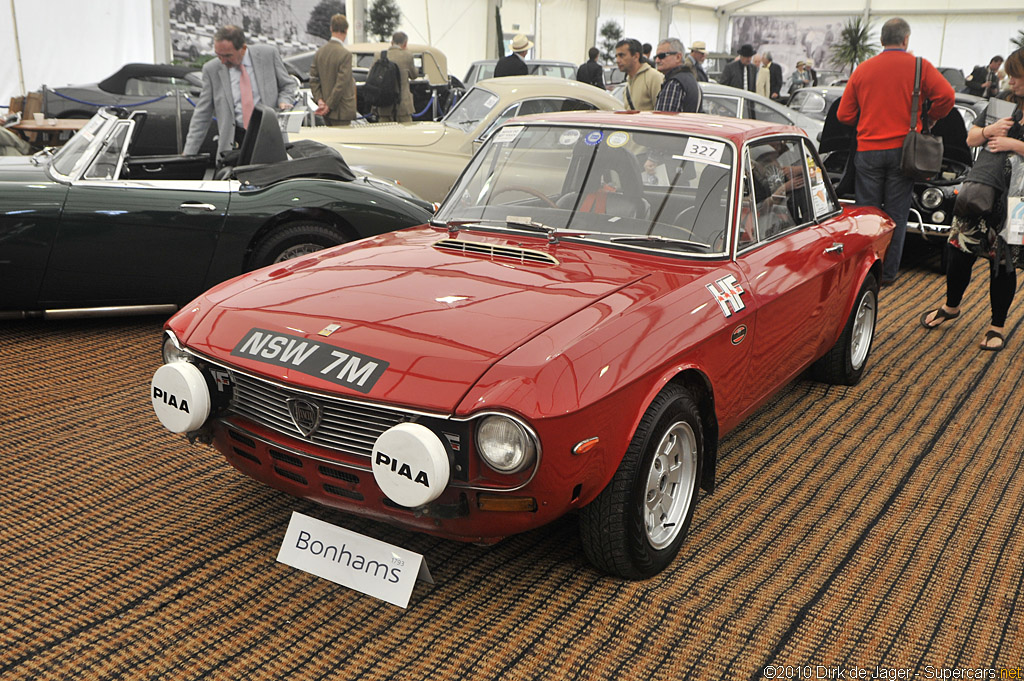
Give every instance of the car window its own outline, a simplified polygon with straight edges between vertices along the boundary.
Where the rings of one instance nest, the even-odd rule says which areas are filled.
[[[789,106],[803,113],[817,113],[824,112],[825,108],[825,99],[820,93],[805,90],[797,93],[793,96],[793,100]]]
[[[710,94],[704,94],[702,102],[703,103],[704,113],[708,114],[735,118],[739,117],[739,98]]]
[[[572,98],[538,98],[525,100],[509,107],[503,111],[480,137],[482,139],[487,139],[496,128],[512,117],[543,113],[548,113],[560,111],[589,110],[597,109],[595,105]]]
[[[443,221],[477,220],[503,227],[512,222],[541,223],[551,228],[584,233],[585,238],[633,247],[652,248],[690,256],[719,256],[727,250],[727,225],[731,204],[733,149],[726,141],[658,132],[605,130],[582,126],[512,125],[500,127],[470,164],[436,216]]]
[[[120,167],[129,130],[134,125],[132,121],[119,121],[104,143],[96,157],[83,175],[84,179],[112,180],[116,178]]]
[[[788,125],[792,124],[789,118],[783,113],[767,105],[755,100],[747,100],[747,109],[748,113],[747,117],[757,120]]]
[[[805,173],[805,159],[803,146],[798,139],[773,138],[769,140],[751,144],[749,148],[751,186],[756,217],[756,230],[752,236],[758,242],[768,240],[796,226],[810,222],[812,217]]]
[[[185,79],[163,76],[148,76],[140,78],[130,78],[126,81],[124,94],[138,96],[152,96],[156,97],[164,95],[172,91],[178,90],[186,93],[199,95],[200,91],[194,84]]]
[[[499,103],[499,97],[490,91],[477,87],[473,87],[444,118],[443,122],[449,126],[458,128],[467,133],[475,129],[478,124],[487,117],[490,113]]]
[[[78,164],[86,162],[86,154],[92,154],[89,150],[94,140],[108,120],[104,114],[95,116],[57,152],[51,164],[52,169],[57,173],[64,176],[70,176]]]
[[[808,172],[811,206],[815,219],[837,212],[840,208],[837,198],[830,189],[826,180],[827,174],[817,160],[809,141],[804,140],[804,157]]]

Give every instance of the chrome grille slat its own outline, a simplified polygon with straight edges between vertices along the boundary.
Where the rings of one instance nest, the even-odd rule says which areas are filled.
[[[449,251],[465,255],[485,256],[492,259],[498,258],[515,261],[523,264],[528,263],[552,265],[559,265],[558,260],[546,252],[518,247],[456,239],[444,239],[434,244],[434,248],[445,251]]]
[[[371,405],[355,404],[320,396],[313,397],[297,391],[293,391],[229,370],[234,388],[230,407],[232,411],[266,427],[291,437],[331,449],[369,458],[372,453],[372,447],[378,436],[389,428],[408,419],[402,412],[376,408]],[[323,406],[321,425],[312,437],[304,437],[293,422],[286,401],[294,397],[313,399]]]

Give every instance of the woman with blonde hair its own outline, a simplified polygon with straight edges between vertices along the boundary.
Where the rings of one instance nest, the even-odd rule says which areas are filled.
[[[1009,195],[1019,196],[1024,184],[1024,129],[1020,123],[1024,114],[1024,47],[1010,55],[1003,65],[1009,77],[1009,90],[1002,98],[1015,104],[1014,114],[987,125],[985,116],[979,117],[966,138],[971,147],[985,146],[964,184],[976,183],[993,198],[988,206],[980,205],[975,211],[958,210],[967,191],[961,190],[947,247],[949,256],[946,277],[946,301],[942,306],[921,315],[920,324],[931,331],[959,317],[962,298],[970,281],[972,266],[979,255],[990,260],[990,281],[991,325],[984,335],[980,348],[987,351],[999,351],[1004,347],[1006,318],[1016,290],[1016,267],[1024,267],[1021,246],[1008,245],[1001,233],[1006,220]]]

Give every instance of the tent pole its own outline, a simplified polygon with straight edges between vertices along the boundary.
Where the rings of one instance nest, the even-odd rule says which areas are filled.
[[[14,39],[14,44],[18,70],[19,81],[21,96],[27,96],[25,85],[22,57],[20,48],[20,44],[18,32],[18,24],[16,16],[15,4],[15,0],[10,0],[10,4]]]

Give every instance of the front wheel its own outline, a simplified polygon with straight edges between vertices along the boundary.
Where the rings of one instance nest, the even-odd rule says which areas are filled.
[[[698,406],[689,391],[682,386],[668,385],[655,399],[644,415],[621,463],[612,480],[596,499],[581,510],[580,529],[584,552],[593,565],[606,573],[630,579],[643,579],[656,575],[671,563],[677,554],[691,522],[698,496],[701,464],[704,452],[703,433]]]
[[[331,227],[319,222],[297,222],[284,225],[275,229],[261,239],[254,248],[250,260],[250,269],[255,269],[305,255],[347,242],[345,236]]]
[[[824,382],[840,385],[855,385],[862,377],[872,345],[877,315],[878,285],[873,274],[868,274],[863,283],[850,316],[838,341],[814,366],[813,371],[815,378]]]

